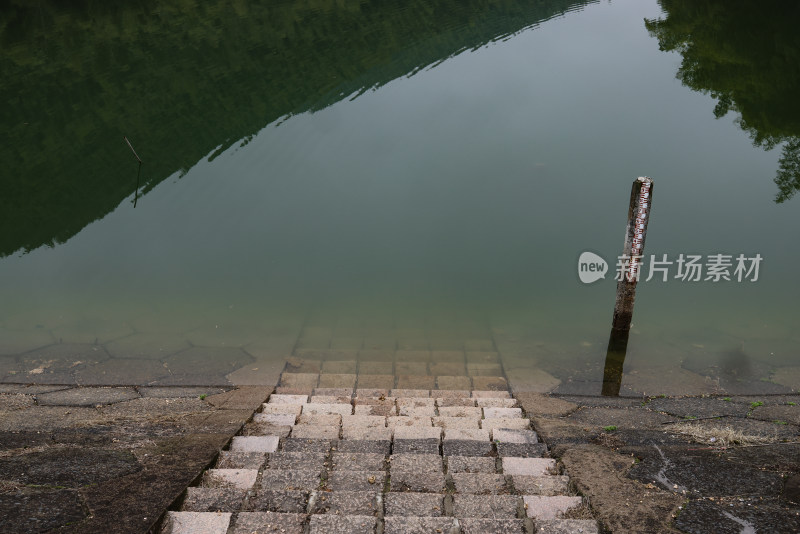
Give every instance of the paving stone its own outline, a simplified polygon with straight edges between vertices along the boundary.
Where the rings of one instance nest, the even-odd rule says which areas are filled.
[[[387,418],[387,426],[390,428],[396,428],[406,426],[415,426],[432,427],[432,418],[428,416],[391,416]]]
[[[466,367],[467,371],[467,374],[473,377],[477,376],[482,377],[499,377],[502,373],[502,367],[496,363],[467,363]]]
[[[332,442],[330,439],[309,439],[293,438],[289,437],[281,440],[281,450],[288,452],[321,452],[326,453],[331,450]]]
[[[204,512],[167,512],[165,523],[161,533],[168,534],[193,534],[202,532],[204,534],[226,534],[229,526],[232,514],[228,513]]]
[[[253,422],[279,426],[283,425],[287,426],[291,426],[295,424],[297,416],[293,414],[272,414],[256,413],[253,417]]]
[[[260,488],[248,500],[246,509],[250,511],[267,512],[294,513],[303,514],[306,510],[310,494],[310,490],[275,490]]]
[[[417,473],[404,471],[399,473],[392,472],[390,479],[390,490],[394,492],[417,492],[444,493],[446,490],[446,481],[443,473]]]
[[[381,441],[377,440],[343,440],[337,443],[336,451],[340,452],[363,453],[372,453],[381,454],[388,457],[391,452],[392,441],[388,440]]]
[[[560,519],[552,519],[548,520],[536,520],[536,534],[599,534],[599,530],[597,524],[594,520]]]
[[[561,475],[532,476],[526,475],[511,475],[512,482],[517,492],[523,495],[546,495],[544,496],[568,494],[569,490],[569,477]]]
[[[338,387],[334,388],[326,387],[318,387],[313,390],[313,395],[318,396],[346,397],[352,397],[354,389],[353,387]]]
[[[249,452],[221,451],[215,466],[218,469],[259,469],[267,463],[268,454],[261,452]]]
[[[258,470],[252,469],[210,469],[204,472],[202,480],[202,486],[208,488],[233,488],[247,490],[254,486],[258,475]]]
[[[261,485],[261,489],[266,490],[315,490],[319,488],[320,484],[320,471],[280,470],[271,470],[267,469],[262,472]]]
[[[494,474],[496,471],[496,463],[495,458],[489,457],[450,456],[447,456],[447,465],[448,473],[481,473]]]
[[[246,493],[244,489],[237,490],[229,488],[215,488],[189,487],[185,498],[181,507],[181,511],[196,512],[237,512],[241,507],[242,502]]]
[[[376,471],[331,471],[325,485],[326,489],[333,491],[372,491],[370,492],[382,491],[385,481],[386,471],[374,470]]]
[[[269,398],[267,404],[281,404],[300,405],[305,404],[308,400],[308,395],[292,395],[276,394],[272,394]]]
[[[490,398],[479,398],[475,399],[478,407],[496,407],[509,408],[516,407],[517,403],[516,399],[510,398]]]
[[[439,415],[443,417],[457,417],[468,418],[478,420],[482,419],[482,408],[471,406],[439,406]]]
[[[393,361],[378,361],[369,360],[359,362],[359,381],[361,380],[361,376],[390,376],[392,379],[392,385],[388,388],[393,388],[394,376]]]
[[[376,471],[386,469],[386,458],[384,454],[376,453],[363,453],[341,452],[332,452],[331,461],[332,469],[345,471],[352,470],[361,470]]]
[[[471,393],[472,398],[512,398],[506,387],[506,390],[473,390]]]
[[[428,362],[431,358],[431,351],[427,350],[408,350],[400,349],[395,352],[395,360],[398,362]]]
[[[435,406],[398,406],[398,413],[400,416],[419,417],[432,417],[436,415],[436,410]]]
[[[306,424],[292,427],[291,437],[306,439],[322,439],[335,440],[339,438],[339,426],[326,426],[304,425]]]
[[[372,416],[348,415],[342,417],[342,424],[343,428],[353,427],[372,428],[376,427],[381,428],[386,428],[386,418],[379,416]]]
[[[440,362],[465,363],[466,361],[464,350],[433,350],[430,354],[431,362]]]
[[[537,433],[531,430],[519,429],[493,428],[492,433],[492,440],[497,442],[521,444],[534,444],[539,442]]]
[[[466,428],[448,428],[444,430],[444,440],[470,440],[486,442],[490,444],[490,433],[488,429]]]
[[[271,453],[276,451],[280,440],[279,436],[235,436],[231,443],[230,450],[236,452],[258,452]]]
[[[470,350],[468,348],[466,351],[466,359],[468,363],[493,363],[499,361],[499,352],[494,351]]]
[[[310,511],[313,514],[332,514],[353,516],[352,515],[376,516],[379,511],[378,491],[336,491],[332,492],[318,491],[315,494]]]
[[[357,374],[320,374],[319,381],[319,388],[355,388]]]
[[[355,390],[354,403],[356,399],[372,399],[379,400],[381,397],[385,399],[389,397],[389,392],[391,389],[391,387],[387,388],[371,388],[359,387]],[[360,381],[360,375],[359,378]]]
[[[237,517],[229,534],[271,534],[275,533],[286,534],[303,534],[305,529],[306,516],[303,514],[268,512],[240,512]],[[194,533],[201,533],[206,534],[205,530],[198,530]]]
[[[436,439],[403,439],[401,440],[395,440],[392,445],[392,452],[398,454],[412,453],[415,454],[439,454],[440,440]]]
[[[393,429],[384,427],[369,427],[365,428],[359,427],[348,427],[343,429],[343,440],[364,440],[387,441],[392,439]]]
[[[315,360],[306,359],[294,357],[287,358],[285,373],[296,373],[319,374],[322,367],[322,362]]]
[[[471,429],[469,428],[478,429],[479,427],[479,423],[480,419],[476,418],[462,417],[433,417],[432,420],[434,426],[441,427],[447,429]]]
[[[309,534],[328,534],[332,533],[343,534],[373,534],[376,530],[378,521],[376,517],[363,515],[350,515],[346,516],[342,515],[320,514],[322,515],[312,515],[310,519],[310,527]]]
[[[496,495],[461,495],[457,494],[453,496],[454,516],[458,518],[488,518],[509,519],[516,518],[518,511],[522,505],[522,498],[518,496]]]
[[[407,516],[393,515],[385,517],[384,530],[384,534],[423,534],[440,533],[449,534],[454,524],[454,519],[445,517],[415,517]]]
[[[444,515],[444,494],[426,493],[396,492],[385,493],[383,498],[384,502],[386,516],[400,515],[401,516],[436,517]]]
[[[325,466],[325,462],[327,457],[326,453],[319,453],[297,452],[279,451],[270,455],[268,469],[298,470],[321,471]]]
[[[581,497],[565,496],[524,496],[525,509],[528,517],[535,519],[556,519],[561,517],[567,510],[581,506],[583,501]]]
[[[493,519],[465,518],[460,521],[463,534],[525,534],[525,522],[521,519]]]
[[[484,407],[483,410],[484,417],[487,419],[506,418],[522,418],[522,410],[519,408],[512,408],[490,407]]]
[[[543,458],[522,458],[506,457],[502,459],[502,466],[504,474],[511,475],[543,476],[551,474],[556,468],[555,460]]]
[[[503,428],[504,429],[530,429],[530,423],[529,419],[523,418],[492,418],[490,419],[485,419],[481,420],[481,427],[485,429]]]
[[[493,450],[492,443],[488,441],[470,440],[451,440],[442,441],[442,450],[444,455],[449,456],[474,456],[479,457],[492,455]]]
[[[303,405],[303,414],[327,414],[350,415],[352,414],[352,406],[349,404],[332,403],[318,404],[312,404],[311,403]]]
[[[314,404],[351,404],[353,398],[349,396],[320,395],[312,395],[309,400],[309,403]]]
[[[385,417],[390,416],[396,416],[397,412],[395,405],[368,405],[363,404],[355,406],[354,415],[377,416],[381,416]]]
[[[390,396],[397,398],[419,398],[430,397],[430,389],[432,388],[422,389],[395,388],[390,391]]]
[[[505,393],[507,396],[509,387],[505,378],[497,376],[477,376],[473,375],[472,377],[473,387],[481,391],[491,391],[497,393]]]
[[[119,387],[115,388],[107,387],[79,387],[75,388],[54,391],[40,394],[36,398],[38,404],[44,406],[92,406],[113,404],[139,398],[139,393],[133,388]]]
[[[252,421],[245,424],[240,434],[243,436],[266,436],[287,437],[291,432],[292,426],[286,425],[279,426]]]
[[[310,396],[313,391],[314,387],[285,387],[280,385],[275,388],[275,394],[288,395],[301,395]]]
[[[507,482],[505,475],[482,473],[452,473],[451,476],[455,486],[456,492],[460,494],[474,494],[478,495],[487,494],[507,494],[511,493],[511,487]]]
[[[430,397],[397,397],[396,402],[398,408],[409,407],[415,408],[416,407],[435,407],[435,399]]]
[[[442,433],[442,428],[438,427],[417,425],[409,426],[400,425],[402,426],[396,426],[394,430],[394,437],[395,441],[400,440],[419,440],[424,439],[429,440],[433,439],[440,440]]]
[[[452,362],[432,361],[428,367],[430,375],[449,377],[465,377],[466,373],[466,365],[462,362]],[[464,387],[463,386],[456,389],[469,389],[470,386]]]
[[[342,416],[338,414],[316,414],[309,413],[305,414],[301,414],[297,419],[296,425],[335,426],[339,426],[342,421]]]
[[[392,397],[388,395],[369,396],[365,395],[358,395],[354,398],[353,403],[355,406],[362,405],[378,405],[395,406],[396,402],[396,398]]]
[[[263,403],[261,414],[291,414],[297,416],[299,416],[302,410],[302,404],[297,404]]]
[[[395,454],[390,457],[390,472],[392,476],[400,472],[423,473],[443,473],[443,464],[442,457],[436,454]]]
[[[399,361],[395,361],[395,373],[398,378],[405,377],[428,377],[428,366],[427,362],[419,362]],[[410,386],[410,389],[425,389],[425,386],[419,387]],[[401,388],[406,386],[397,386]]]
[[[547,452],[547,446],[543,443],[532,443],[528,444],[512,443],[498,442],[496,445],[499,457],[522,457],[539,458],[545,456]]]
[[[358,374],[357,387],[360,388],[384,388],[388,390],[393,389],[395,381],[394,375],[388,374]]]
[[[446,415],[441,412],[441,407],[476,407],[476,400],[468,397],[454,396],[456,397],[447,397],[437,396],[436,401],[437,405],[440,409],[439,411],[440,415]],[[438,391],[437,390],[436,395],[440,395],[446,392]]]
[[[321,367],[322,373],[329,374],[355,374],[357,370],[357,361],[353,360],[348,361],[346,360],[334,360],[332,361],[323,361]]]
[[[281,376],[279,384],[279,387],[303,389],[316,387],[318,383],[320,375],[315,373],[290,373],[284,372]]]
[[[469,390],[472,386],[471,378],[467,376],[443,376],[436,376],[436,385],[439,390]]]

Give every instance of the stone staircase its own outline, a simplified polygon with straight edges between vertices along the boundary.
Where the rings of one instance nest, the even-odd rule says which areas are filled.
[[[598,533],[597,525],[582,498],[571,494],[568,477],[560,474],[555,460],[546,457],[548,451],[507,389],[496,362],[480,363],[479,371],[491,367],[492,375],[422,375],[420,365],[415,375],[395,375],[396,367],[381,374],[356,372],[356,366],[343,362],[325,368],[300,361],[283,374],[279,387],[219,458],[214,468],[206,471],[197,487],[189,487],[177,510],[168,512],[162,534],[206,533],[211,534],[329,534],[409,534],[424,533],[467,534]],[[455,384],[472,389],[430,389]],[[422,389],[401,388],[410,385],[430,386]],[[493,389],[474,389],[478,385]]]

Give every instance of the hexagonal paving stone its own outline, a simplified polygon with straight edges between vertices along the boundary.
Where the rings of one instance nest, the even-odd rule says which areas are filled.
[[[225,376],[243,365],[254,361],[253,357],[238,348],[216,348],[194,347],[164,359],[171,373],[169,377],[159,380],[159,384],[167,384],[185,385],[229,383]]]
[[[146,334],[139,333],[109,342],[105,346],[107,351],[112,357],[117,358],[162,359],[168,356],[189,348],[189,344],[184,337],[165,334]]]
[[[83,385],[151,385],[169,376],[169,370],[160,361],[135,359],[109,359],[109,360],[93,365],[78,369],[75,373],[77,383]]]
[[[91,406],[112,404],[129,400],[139,398],[139,394],[134,388],[78,387],[37,395],[37,403],[44,406]]]

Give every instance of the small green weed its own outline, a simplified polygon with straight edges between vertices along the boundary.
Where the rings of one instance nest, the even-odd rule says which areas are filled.
[[[759,401],[756,401],[751,403],[751,409],[754,409],[758,407],[763,406],[763,402]]]
[[[603,427],[603,430],[606,432],[613,432],[617,430],[617,426],[613,425],[609,425],[611,426],[607,426]]]

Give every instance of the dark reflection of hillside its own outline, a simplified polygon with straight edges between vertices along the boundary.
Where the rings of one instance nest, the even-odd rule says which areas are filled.
[[[739,112],[738,123],[751,137],[755,145],[769,150],[784,142],[775,182],[778,187],[776,202],[782,202],[792,197],[800,188],[800,29],[800,2],[781,0],[754,2],[744,0],[658,0],[667,17],[659,20],[646,20],[646,28],[658,39],[661,50],[681,52],[683,60],[677,76],[687,86],[694,90],[710,94],[718,101],[713,113],[719,118],[729,111]]]
[[[93,220],[103,217],[135,190],[136,165],[121,136],[128,136],[145,162],[141,176],[147,190],[176,171],[188,169],[207,154],[247,138],[282,116],[326,107],[348,95],[374,87],[571,10],[580,8],[590,0],[457,0],[260,2],[200,2],[196,1],[119,3],[84,0],[69,2],[13,0],[0,9],[0,124],[0,155],[4,168],[0,181],[0,256],[66,241]]]

